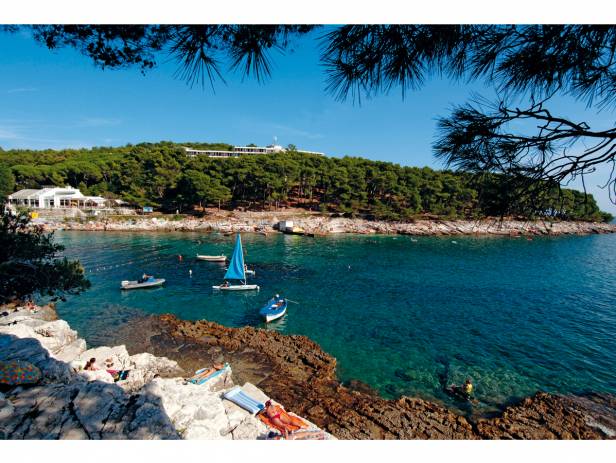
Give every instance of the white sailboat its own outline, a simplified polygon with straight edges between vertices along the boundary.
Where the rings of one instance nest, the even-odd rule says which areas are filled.
[[[246,275],[243,252],[240,234],[238,233],[237,235],[234,249],[229,266],[224,276],[225,284],[214,286],[211,287],[216,290],[230,291],[253,290],[259,290],[259,286],[255,284],[250,285],[246,284]],[[239,284],[230,284],[229,280],[241,282]]]

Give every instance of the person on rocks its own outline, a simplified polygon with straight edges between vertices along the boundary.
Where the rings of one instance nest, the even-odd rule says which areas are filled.
[[[468,399],[470,399],[473,393],[473,386],[472,382],[470,378],[467,378],[463,386],[463,391],[467,398]]]
[[[287,413],[274,405],[270,399],[265,404],[263,412],[268,417],[272,424],[279,428],[282,433],[284,438],[288,439],[290,434],[293,429],[305,427],[305,423],[301,420]]]
[[[471,378],[467,378],[463,385],[459,386],[453,383],[450,387],[450,391],[454,394],[466,400],[470,401],[472,398],[474,387],[472,383]]]
[[[217,362],[217,363],[212,364],[214,365],[210,368],[206,369],[200,373],[193,376],[193,377],[189,379],[193,381],[198,381],[202,379],[204,379],[208,377],[217,371],[222,369],[226,366],[222,363]]]
[[[89,371],[95,371],[99,370],[99,368],[95,366],[96,358],[91,358],[91,359],[87,361],[84,367],[84,370]]]

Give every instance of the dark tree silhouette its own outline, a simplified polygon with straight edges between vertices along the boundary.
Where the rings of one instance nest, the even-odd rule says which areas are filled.
[[[213,83],[217,77],[224,82],[222,66],[228,63],[231,70],[237,70],[248,76],[253,76],[259,80],[269,77],[271,72],[270,50],[283,51],[289,47],[291,36],[308,33],[314,27],[307,25],[265,25],[261,26],[238,25],[31,25],[34,38],[51,49],[71,47],[92,59],[95,64],[103,68],[119,68],[138,65],[142,72],[155,66],[159,55],[168,55],[180,64],[176,75],[191,85],[198,83],[202,85],[208,82]],[[10,27],[9,31],[15,31],[16,27]]]
[[[550,99],[556,95],[569,95],[597,110],[612,111],[616,100],[616,27],[599,25],[348,25],[328,28],[321,34],[322,58],[327,78],[327,90],[340,99],[352,98],[357,100],[400,87],[403,97],[435,75],[444,75],[456,80],[484,80],[496,89],[500,99],[490,104],[457,106],[450,116],[440,120],[435,152],[450,165],[480,174],[500,173],[514,189],[534,185],[534,198],[544,189],[559,188],[562,183],[591,172],[599,165],[615,163],[614,137],[616,129],[596,130],[584,122],[553,114],[549,109]],[[101,67],[138,66],[143,71],[154,66],[161,55],[169,55],[180,64],[177,75],[191,84],[223,79],[223,65],[260,80],[271,76],[271,50],[285,51],[292,47],[292,38],[314,30],[315,26],[238,25],[66,26],[31,26],[35,39],[52,49],[67,46],[78,49]],[[613,168],[608,183],[611,199],[616,203],[616,178]],[[511,102],[517,99],[526,101],[521,110]],[[524,129],[513,130],[521,121]]]
[[[614,174],[616,129],[594,130],[587,123],[552,114],[546,105],[556,94],[573,96],[598,109],[611,110],[616,102],[616,27],[575,25],[561,26],[534,25],[530,26],[478,25],[474,26],[346,26],[336,29],[325,36],[324,60],[328,67],[328,87],[338,98],[369,96],[398,86],[405,90],[419,88],[424,80],[435,74],[443,74],[455,79],[486,79],[503,97],[495,103],[458,106],[450,116],[439,120],[439,135],[434,145],[435,154],[450,166],[481,174],[502,173],[504,182],[514,191],[531,190],[528,200],[539,205],[539,194],[572,180],[592,172],[601,164],[611,164],[612,170],[607,186],[612,201],[616,203],[616,178]],[[507,102],[515,97],[523,97],[530,101],[525,109],[514,108]]]
[[[78,261],[70,261],[65,258],[58,258],[58,254],[65,248],[54,242],[52,233],[45,233],[41,226],[32,226],[28,215],[24,212],[13,215],[6,210],[4,205],[0,203],[0,305],[15,298],[20,299],[37,293],[44,296],[58,296],[62,298],[64,294],[75,294],[86,289],[90,286],[90,282],[85,278],[83,269]]]

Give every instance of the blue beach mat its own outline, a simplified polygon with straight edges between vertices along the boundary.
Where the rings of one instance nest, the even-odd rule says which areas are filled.
[[[200,385],[214,378],[219,376],[225,372],[230,371],[230,365],[227,363],[225,363],[223,368],[214,372],[205,378],[201,377],[195,377],[207,369],[208,368],[204,368],[196,371],[194,377],[188,380],[190,382],[194,384]]]
[[[254,415],[259,412],[265,408],[264,404],[254,399],[249,396],[242,390],[240,386],[236,386],[222,396],[232,402],[248,411]]]

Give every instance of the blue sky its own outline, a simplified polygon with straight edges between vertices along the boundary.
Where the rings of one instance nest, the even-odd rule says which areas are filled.
[[[474,92],[489,96],[494,93],[480,83],[469,84],[441,79],[429,79],[420,91],[409,92],[403,101],[399,90],[356,104],[351,101],[339,102],[325,92],[324,72],[318,63],[319,53],[315,34],[295,42],[295,51],[285,56],[274,53],[273,77],[263,84],[232,74],[226,74],[227,85],[217,81],[214,88],[190,87],[174,77],[175,63],[163,60],[159,66],[143,75],[136,69],[102,71],[77,52],[66,49],[51,52],[24,34],[0,34],[0,146],[4,148],[55,148],[121,145],[146,141],[220,141],[238,145],[250,143],[269,144],[275,135],[282,146],[292,143],[301,148],[323,152],[334,156],[353,155],[394,162],[404,165],[443,167],[434,158],[431,150],[437,117],[447,115],[453,105],[465,102]],[[550,106],[557,112],[595,124],[614,126],[613,112],[589,113],[582,104],[566,99],[560,99]],[[616,213],[616,206],[610,203],[607,192],[597,187],[608,176],[607,167],[587,179],[587,188],[595,195],[602,209]]]

